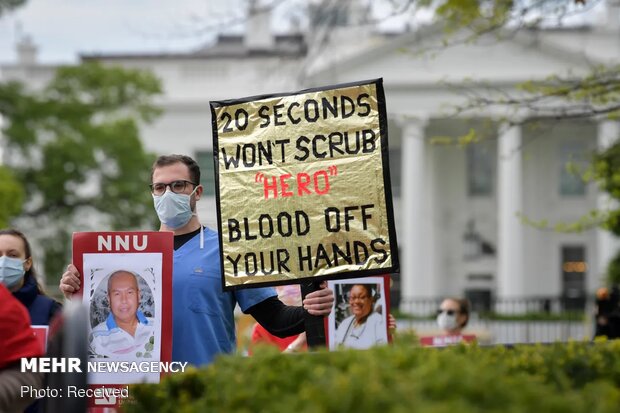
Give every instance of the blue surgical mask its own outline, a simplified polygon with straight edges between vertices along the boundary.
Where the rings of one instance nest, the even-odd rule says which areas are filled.
[[[190,201],[191,195],[195,192],[196,188],[191,194],[178,194],[171,191],[166,191],[162,196],[153,196],[155,209],[159,218],[160,222],[173,229],[177,229],[182,227],[188,223],[193,214],[191,208]]]
[[[25,261],[23,261],[20,259],[6,256],[2,256],[0,259],[0,283],[2,283],[9,289],[10,289],[17,285],[22,279],[25,273],[24,267],[23,265]]]

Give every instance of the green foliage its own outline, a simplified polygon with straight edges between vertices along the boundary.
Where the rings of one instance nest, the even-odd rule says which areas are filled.
[[[130,413],[153,412],[300,412],[465,412],[555,412],[559,413],[596,412],[616,412],[620,402],[620,341],[592,344],[578,343],[537,346],[480,348],[476,346],[460,346],[443,349],[428,349],[411,345],[411,337],[404,336],[392,346],[379,347],[364,351],[323,352],[285,356],[274,349],[258,349],[254,357],[222,356],[211,366],[168,377],[160,385],[146,384],[132,386],[129,393],[136,401],[124,406],[124,411]]]
[[[600,226],[604,226],[609,215],[604,211],[594,209],[583,215],[576,220],[567,222],[561,221],[555,223],[551,223],[546,219],[534,220],[521,213],[516,214],[523,224],[541,230],[549,230],[560,233],[578,233]]]
[[[34,92],[17,82],[0,84],[0,112],[9,123],[4,132],[7,164],[21,183],[26,196],[19,222],[24,230],[44,247],[45,271],[51,283],[55,283],[69,259],[71,232],[85,230],[127,230],[153,226],[152,199],[147,187],[150,177],[150,167],[155,156],[145,152],[139,136],[139,122],[151,122],[161,111],[151,103],[153,97],[161,92],[160,81],[149,72],[105,66],[91,61],[77,66],[61,67],[44,91]],[[46,231],[33,231],[42,228]]]
[[[602,190],[608,193],[613,200],[620,200],[620,144],[616,143],[604,151],[597,154],[594,160],[595,175],[599,181]],[[610,216],[606,223],[606,228],[616,235],[620,235],[620,223],[617,212]]]
[[[613,259],[612,259],[608,265],[607,272],[608,278],[608,282],[613,285],[620,285],[620,253],[617,253]]]
[[[436,18],[444,21],[447,32],[453,32],[463,27],[467,27],[477,33],[486,32],[500,27],[507,23],[512,16],[513,6],[512,0],[494,0],[490,1],[470,0],[445,0],[436,8]]]
[[[543,79],[532,79],[515,85],[516,92],[491,85],[481,92],[469,95],[466,103],[455,107],[456,113],[463,114],[472,110],[483,111],[487,108],[503,109],[506,122],[525,124],[531,128],[539,119],[559,121],[575,119],[620,120],[620,64],[597,64],[583,74],[571,72],[554,74]],[[421,7],[435,8],[435,22],[444,24],[446,35],[442,45],[448,47],[451,43],[474,42],[484,34],[494,32],[498,38],[512,38],[517,30],[535,27],[545,20],[557,24],[565,16],[576,13],[595,3],[577,0],[545,0],[533,2],[515,2],[511,0],[493,0],[489,1],[471,0],[422,0],[416,3]],[[609,210],[596,210],[588,212],[575,221],[550,223],[548,219],[536,220],[519,213],[520,218],[524,224],[540,229],[566,233],[579,232],[598,227],[608,230],[620,237],[620,209],[616,206],[620,198],[620,143],[597,155],[591,168],[582,168],[574,161],[566,165],[567,170],[587,182],[597,180],[616,203],[610,205]],[[438,136],[431,139],[433,145],[451,145],[455,140],[448,136]],[[610,280],[620,281],[620,271],[615,270],[615,263],[609,275]],[[479,79],[470,85],[478,89],[484,89]],[[523,113],[531,114],[529,119],[520,120]],[[465,80],[461,83],[467,85],[469,81]]]
[[[611,232],[616,236],[620,236],[620,209],[617,208],[617,202],[620,201],[620,142],[617,142],[604,151],[597,154],[594,160],[594,175],[598,181],[602,190],[608,193],[615,204],[610,204],[610,208],[606,213],[606,217],[601,227]],[[607,272],[607,281],[612,284],[620,284],[620,252],[612,260],[608,265]]]
[[[10,218],[20,213],[22,205],[22,201],[24,196],[23,190],[10,170],[6,167],[0,166],[0,228],[4,228],[8,226]]]
[[[620,64],[602,65],[594,65],[586,74],[567,73],[555,74],[543,79],[531,79],[516,85],[516,93],[491,87],[484,92],[471,96],[466,104],[455,107],[457,112],[464,113],[472,109],[480,111],[488,107],[507,109],[507,121],[524,123],[531,126],[539,119],[553,119],[558,121],[574,119],[588,119],[599,120],[603,117],[610,120],[620,120]],[[443,0],[438,3],[430,0],[423,0],[419,5],[430,7],[436,6],[436,22],[445,22],[446,32],[458,42],[457,31],[468,31],[472,34],[465,39],[475,41],[480,35],[494,31],[500,36],[501,29],[507,29],[510,38],[517,30],[535,26],[545,19],[561,19],[565,14],[579,12],[579,7],[587,2],[567,0],[521,3],[510,0]],[[620,144],[616,144],[606,151],[596,155],[593,167],[582,170],[573,161],[566,166],[567,170],[586,181],[598,180],[603,188],[617,202],[620,198]],[[591,211],[574,222],[551,223],[545,219],[539,221],[523,216],[519,216],[525,224],[541,229],[563,232],[579,232],[599,226],[620,236],[620,210],[612,206],[609,211]],[[524,109],[532,115],[530,119],[516,121],[509,115],[522,113]],[[453,143],[449,137],[438,137],[431,142],[442,145]],[[445,44],[451,43],[446,39]]]
[[[462,147],[482,141],[484,139],[480,136],[480,132],[475,130],[474,128],[470,128],[466,134],[459,136],[451,137],[453,136],[432,136],[429,141],[430,145],[446,146],[450,146],[457,145]]]
[[[617,102],[620,97],[620,80],[618,76],[620,65],[599,65],[594,67],[586,75],[579,77],[572,75],[567,76],[553,75],[541,81],[527,81],[517,85],[518,89],[530,95],[523,100],[531,103],[559,97],[565,104],[575,104],[580,106],[569,108],[570,110],[591,108],[593,115],[602,112],[607,114],[608,118],[615,118],[619,115]]]

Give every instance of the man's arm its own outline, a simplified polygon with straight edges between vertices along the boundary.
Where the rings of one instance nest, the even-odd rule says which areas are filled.
[[[60,291],[61,291],[67,300],[71,299],[72,295],[79,290],[80,286],[80,280],[79,273],[76,268],[73,264],[69,264],[66,272],[62,275],[59,286]]]
[[[277,297],[271,297],[249,308],[246,313],[252,315],[256,320],[260,324],[270,333],[278,337],[282,338],[300,334],[305,330],[304,321],[304,311],[303,307],[287,306],[280,301]]]
[[[298,334],[305,331],[304,310],[312,315],[319,316],[326,316],[330,313],[334,303],[334,298],[333,291],[327,287],[327,282],[322,282],[319,290],[310,293],[303,299],[303,307],[287,306],[281,302],[278,298],[274,297],[269,298],[247,309],[246,313],[251,315],[268,331],[272,334],[280,338],[287,337]]]

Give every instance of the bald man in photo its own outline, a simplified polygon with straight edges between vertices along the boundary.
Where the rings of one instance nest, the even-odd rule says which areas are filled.
[[[137,277],[134,273],[124,270],[117,270],[108,277],[108,297],[111,311],[105,321],[97,325],[93,330],[91,336],[90,352],[92,357],[99,357],[103,356],[112,357],[127,356],[144,357],[152,348],[152,336],[154,340],[154,323],[152,318],[148,318],[139,310],[140,294]]]

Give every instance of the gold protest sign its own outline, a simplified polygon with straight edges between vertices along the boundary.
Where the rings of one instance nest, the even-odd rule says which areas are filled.
[[[216,172],[216,194],[223,287],[227,289],[291,283],[303,278],[317,280],[346,278],[395,272],[398,268],[398,250],[394,225],[388,162],[387,120],[382,79],[377,79],[283,94],[266,95],[232,100],[210,102],[212,115],[214,157]]]

